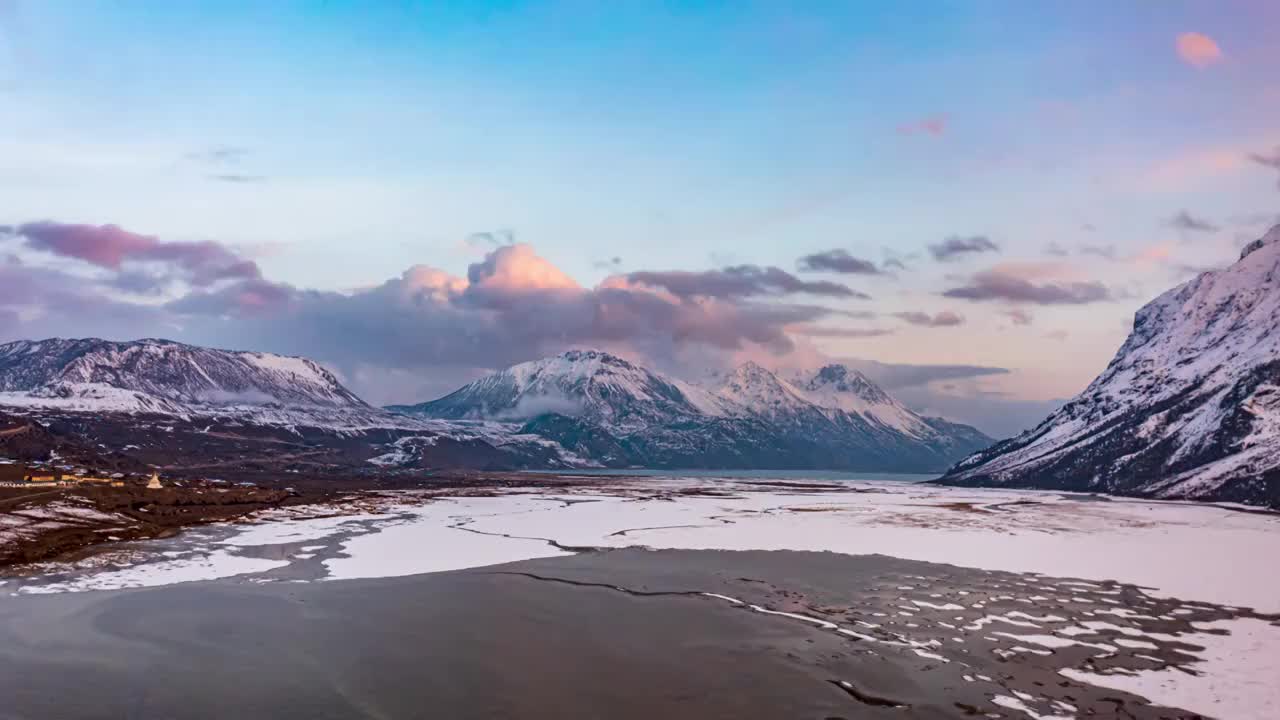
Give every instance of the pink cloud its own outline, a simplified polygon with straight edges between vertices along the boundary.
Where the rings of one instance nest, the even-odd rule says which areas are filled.
[[[1198,68],[1206,67],[1222,60],[1223,56],[1219,47],[1213,39],[1203,34],[1195,32],[1187,32],[1179,35],[1176,40],[1176,51],[1180,58],[1186,63]]]
[[[554,265],[537,255],[531,246],[525,244],[504,245],[492,251],[482,262],[471,265],[468,274],[471,285],[479,289],[501,291],[526,290],[556,290],[579,289],[578,283]]]
[[[102,268],[119,271],[126,262],[141,262],[168,265],[179,272],[193,285],[204,286],[220,280],[231,279],[248,280],[262,277],[259,268],[253,261],[244,259],[228,247],[214,241],[164,242],[155,237],[131,232],[113,224],[101,225],[75,224],[42,221],[23,224],[6,230],[11,234],[23,239],[28,248],[60,256],[77,259]]]

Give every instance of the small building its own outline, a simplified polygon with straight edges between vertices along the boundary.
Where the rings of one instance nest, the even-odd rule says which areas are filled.
[[[59,471],[37,471],[26,474],[24,478],[24,482],[29,485],[48,486],[46,487],[61,486],[71,484],[71,481]]]
[[[153,471],[152,475],[145,489],[151,490],[162,489],[162,485],[157,472]]]

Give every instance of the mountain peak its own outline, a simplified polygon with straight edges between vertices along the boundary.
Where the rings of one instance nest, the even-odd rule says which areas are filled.
[[[839,392],[852,394],[872,403],[889,403],[893,399],[881,388],[859,371],[840,364],[830,364],[819,369],[805,387],[810,390],[817,390],[827,385]]]
[[[812,405],[798,389],[769,370],[752,361],[747,361],[726,375],[716,390],[716,394],[735,405],[753,412],[772,416],[782,412],[794,412]]]
[[[592,361],[597,360],[606,364],[610,364],[631,365],[631,363],[620,357],[607,352],[593,349],[574,349],[560,353],[558,357],[570,362],[575,362]]]
[[[751,378],[764,379],[776,377],[771,371],[764,367],[753,361],[746,361],[735,368],[729,375],[745,378]]]
[[[545,415],[572,416],[598,423],[610,429],[629,428],[645,424],[706,414],[714,404],[707,394],[609,353],[590,349],[578,349],[512,366],[471,383],[442,398],[417,405],[396,407],[401,412],[444,419],[528,420]]]

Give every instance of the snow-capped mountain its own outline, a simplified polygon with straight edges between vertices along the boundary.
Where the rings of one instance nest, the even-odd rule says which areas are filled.
[[[808,399],[801,390],[763,367],[753,362],[748,362],[727,373],[713,391],[715,396],[721,400],[721,413],[745,416],[757,416],[776,422],[793,422],[807,415],[827,416],[821,409]]]
[[[40,427],[55,427],[80,442],[103,449],[126,448],[160,467],[178,461],[190,467],[269,467],[295,456],[307,458],[309,472],[351,472],[367,469],[468,467],[485,469],[552,468],[591,464],[570,454],[551,441],[506,423],[441,421],[410,417],[369,406],[320,365],[309,359],[256,352],[220,350],[155,339],[121,342],[92,339],[51,339],[0,344],[0,408],[39,420]]]
[[[860,415],[869,421],[912,437],[925,438],[934,431],[925,419],[907,408],[860,372],[842,365],[826,365],[809,376],[797,375],[795,380],[805,392],[809,400],[823,407],[833,408]]]
[[[1280,507],[1280,228],[1279,224],[1244,250],[1238,262],[1224,270],[1207,272],[1155,299],[1137,313],[1132,333],[1103,373],[1082,393],[1031,431],[967,458],[952,469],[942,481],[957,484],[999,484],[1108,492],[1146,496],[1246,502]]]
[[[611,430],[620,431],[717,412],[718,400],[704,390],[658,374],[607,353],[575,350],[556,356],[519,364],[485,377],[437,400],[411,406],[393,406],[389,409],[403,413],[445,419],[484,419],[510,421],[528,420],[547,413],[583,418]]]
[[[180,413],[211,406],[265,406],[361,410],[373,409],[344,387],[331,373],[309,359],[263,353],[219,350],[154,339],[125,342],[115,342],[96,339],[51,339],[39,341],[19,341],[0,345],[0,404],[109,412],[143,412]]]
[[[262,353],[218,350],[161,340],[122,342],[58,339],[0,344],[0,406],[58,426],[90,445],[109,448],[135,447],[164,464],[181,455],[190,468],[218,453],[217,467],[244,462],[256,467],[295,457],[344,471],[468,467],[507,469],[605,465],[615,467],[810,468],[932,472],[990,442],[971,428],[915,415],[860,375],[834,365],[794,384],[751,362],[723,376],[712,388],[689,384],[600,351],[576,351],[512,367],[471,384],[442,399],[416,406],[382,409],[368,406],[313,360]],[[287,453],[273,443],[299,445]]]
[[[522,431],[553,439],[576,455],[614,466],[741,468],[811,468],[933,471],[992,441],[973,428],[920,417],[901,405],[860,374],[838,365],[825,368],[797,385],[756,364],[747,363],[719,378],[712,388],[689,384],[600,351],[576,351],[517,365],[470,384],[441,399],[413,406],[392,406],[391,410],[421,417],[523,422]]]

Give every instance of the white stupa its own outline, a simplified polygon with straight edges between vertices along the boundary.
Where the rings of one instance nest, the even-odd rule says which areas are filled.
[[[158,475],[158,472],[154,471],[146,487],[147,489],[151,490],[163,488]]]

